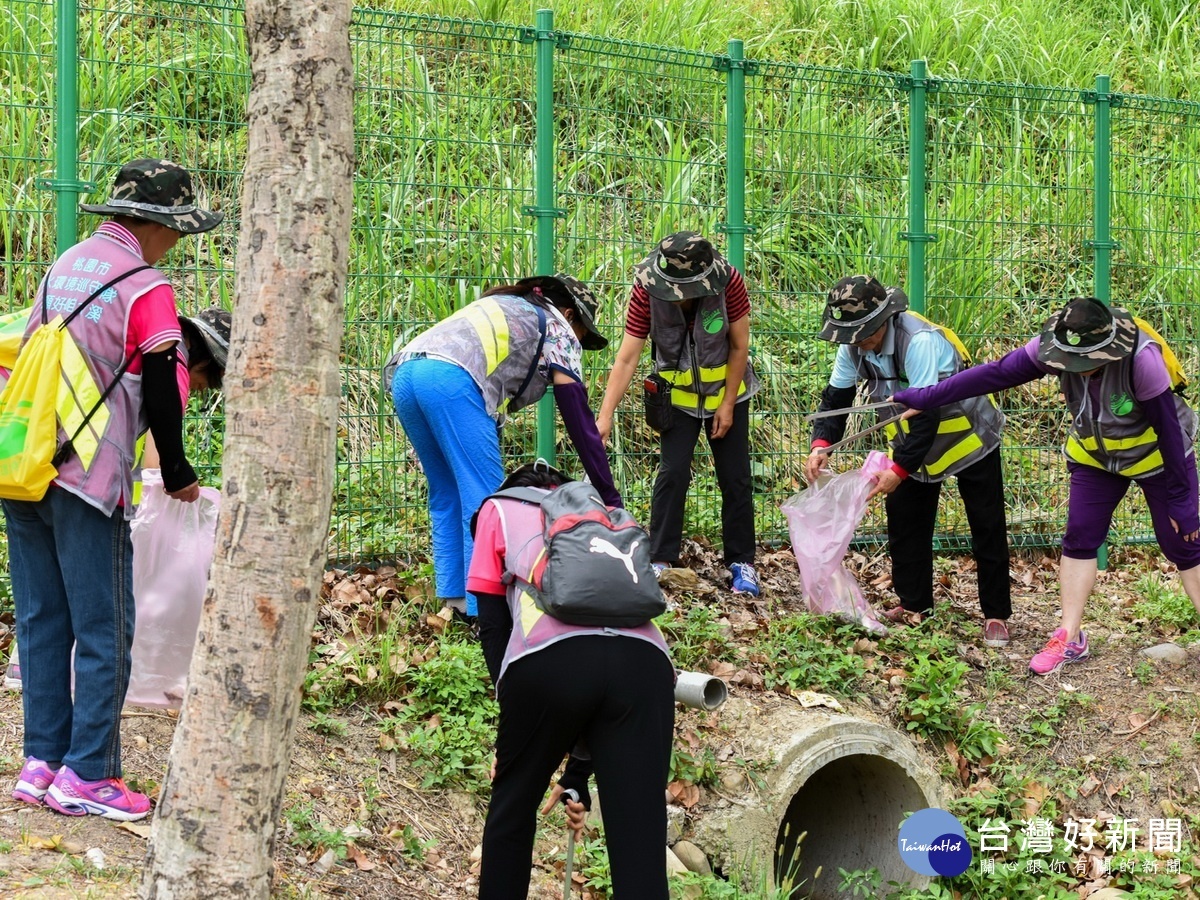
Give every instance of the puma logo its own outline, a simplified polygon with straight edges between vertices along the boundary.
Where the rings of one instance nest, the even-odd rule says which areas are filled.
[[[632,543],[628,554],[622,552],[610,542],[598,537],[592,537],[589,543],[589,553],[600,553],[621,560],[629,572],[635,584],[639,583],[638,575],[633,566],[632,555],[640,543],[640,538]]]

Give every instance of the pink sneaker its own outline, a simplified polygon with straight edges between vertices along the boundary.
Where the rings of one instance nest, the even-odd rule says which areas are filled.
[[[63,766],[55,778],[45,797],[46,804],[59,813],[74,816],[91,814],[122,821],[135,821],[143,818],[150,812],[150,802],[147,796],[130,790],[120,778],[111,778],[94,781],[83,781],[68,766]]]
[[[1052,635],[1046,646],[1031,659],[1029,666],[1032,672],[1038,675],[1046,675],[1059,670],[1066,664],[1076,662],[1088,657],[1089,653],[1086,634],[1080,631],[1080,642],[1068,642],[1066,629],[1059,628]]]
[[[11,794],[12,798],[16,800],[40,806],[56,776],[56,770],[51,768],[46,762],[32,757],[28,757],[20,773],[16,785]]]

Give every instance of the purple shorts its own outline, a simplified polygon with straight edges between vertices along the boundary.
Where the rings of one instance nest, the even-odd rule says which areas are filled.
[[[1067,524],[1062,543],[1063,555],[1075,559],[1094,559],[1108,532],[1114,511],[1134,479],[1110,473],[1098,468],[1071,462],[1068,466],[1070,477],[1070,488]],[[1164,555],[1182,571],[1200,565],[1200,541],[1187,542],[1175,531],[1170,519],[1168,497],[1169,477],[1165,471],[1148,477],[1135,479],[1146,499],[1158,543]],[[1186,468],[1193,492],[1196,491],[1197,472],[1193,457]]]

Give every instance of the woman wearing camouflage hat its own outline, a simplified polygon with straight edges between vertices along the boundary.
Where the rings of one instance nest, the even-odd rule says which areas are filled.
[[[200,496],[198,481],[184,451],[179,371],[181,331],[172,288],[155,265],[186,234],[204,233],[220,224],[224,214],[199,207],[190,174],[180,165],[161,159],[138,159],[121,166],[107,203],[80,205],[81,210],[108,216],[92,235],[61,254],[42,280],[26,332],[26,340],[44,320],[83,309],[66,327],[89,365],[71,373],[73,396],[111,386],[104,399],[104,424],[95,446],[66,456],[43,500],[3,502],[22,666],[25,761],[12,797],[72,816],[91,814],[119,820],[137,820],[149,814],[150,799],[127,788],[121,777],[120,712],[128,687],[134,624],[130,524],[133,513],[134,457],[139,430],[148,424],[161,454],[164,487],[171,497],[191,503]]]
[[[647,339],[652,340],[654,372],[668,382],[673,414],[670,427],[661,432],[659,469],[653,492],[650,528],[652,557],[659,572],[678,563],[682,538],[683,520],[695,447],[702,429],[708,437],[722,498],[723,552],[734,592],[759,595],[759,583],[753,564],[756,549],[749,443],[749,399],[760,387],[749,361],[749,299],[742,275],[699,234],[682,231],[665,238],[636,268],[624,333],[596,422],[605,441],[611,433],[615,409],[631,383]]]
[[[933,410],[887,430],[892,466],[879,474],[871,495],[884,494],[893,590],[902,603],[883,615],[893,624],[915,624],[933,611],[934,533],[943,484],[953,476],[967,516],[978,575],[978,597],[983,618],[984,643],[1001,648],[1009,642],[1007,622],[1011,614],[1008,541],[1000,447],[1003,416],[991,398],[983,397]],[[963,370],[969,358],[954,333],[908,310],[908,300],[901,288],[885,286],[871,275],[854,275],[840,279],[829,292],[819,337],[839,346],[828,382],[817,412],[830,412],[853,405],[858,383],[866,384],[870,401],[879,403],[904,384],[924,388]],[[805,474],[812,483],[829,460],[826,448],[842,440],[847,416],[835,414],[816,419]],[[876,412],[881,417],[890,416],[896,409]]]
[[[1030,670],[1041,676],[1089,656],[1088,639],[1082,628],[1083,609],[1096,580],[1098,550],[1106,537],[1114,510],[1134,481],[1146,497],[1158,543],[1165,556],[1178,567],[1183,588],[1200,612],[1200,498],[1193,444],[1198,420],[1180,394],[1183,380],[1172,375],[1173,355],[1153,330],[1122,308],[1107,306],[1095,298],[1074,298],[1047,320],[1040,335],[997,361],[968,369],[934,386],[897,391],[894,400],[917,411],[1027,383],[1045,375],[1056,375],[1071,416],[1070,433],[1064,448],[1070,477],[1068,516],[1060,566],[1062,620],[1045,647],[1030,661]]]
[[[602,350],[608,343],[595,325],[597,300],[585,284],[569,275],[527,277],[513,284],[491,287],[477,300],[416,337],[394,353],[385,368],[385,382],[391,387],[396,413],[416,453],[429,485],[429,505],[437,595],[445,604],[468,616],[476,616],[475,598],[466,592],[466,575],[472,552],[470,518],[504,478],[498,432],[507,415],[539,400],[552,382],[554,399],[566,429],[587,474],[608,505],[622,505],[582,382],[581,350]]]

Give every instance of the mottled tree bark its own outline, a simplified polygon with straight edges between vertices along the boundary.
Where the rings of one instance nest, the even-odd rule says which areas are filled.
[[[246,29],[253,77],[248,107],[249,137],[242,189],[235,309],[226,389],[226,427],[223,496],[213,565],[184,705],[154,821],[140,895],[146,898],[266,898],[272,883],[275,826],[281,806],[326,549],[334,475],[340,351],[351,216],[353,164],[352,67],[349,37],[350,0],[247,0]]]

